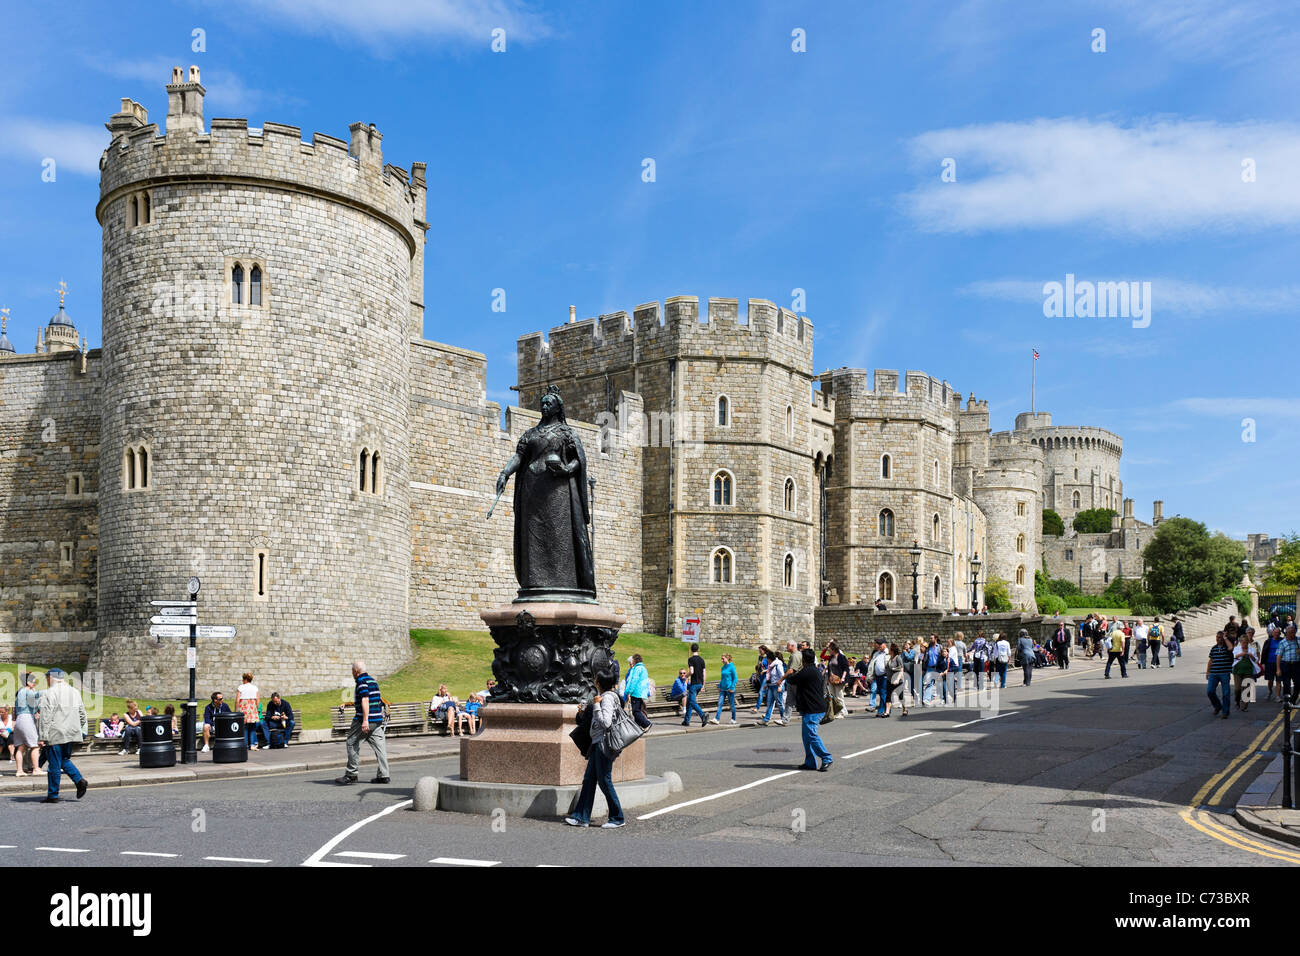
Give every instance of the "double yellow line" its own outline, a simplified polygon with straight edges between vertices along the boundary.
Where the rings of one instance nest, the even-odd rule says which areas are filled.
[[[1239,754],[1221,771],[1213,776],[1198,790],[1188,807],[1179,813],[1182,819],[1200,832],[1228,845],[1260,856],[1300,865],[1300,851],[1286,849],[1270,843],[1265,843],[1227,827],[1219,822],[1219,815],[1203,808],[1218,806],[1245,772],[1261,757],[1260,751],[1269,749],[1276,744],[1282,730],[1282,716],[1280,712],[1269,725]]]

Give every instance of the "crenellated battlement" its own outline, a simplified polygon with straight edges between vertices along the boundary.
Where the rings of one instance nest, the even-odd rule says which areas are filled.
[[[539,331],[522,336],[516,341],[520,385],[545,378],[627,368],[634,364],[681,358],[754,359],[779,363],[808,375],[812,371],[813,325],[808,319],[763,299],[749,299],[742,318],[737,298],[708,298],[702,314],[699,297],[683,295],[637,305],[630,314],[622,311],[554,326],[546,333]]]
[[[1043,449],[1024,438],[1018,433],[1010,431],[995,432],[989,436],[989,460],[991,468],[1010,467],[1017,465],[1036,465],[1041,468],[1044,458]]]
[[[105,124],[114,138],[101,157],[100,200],[95,214],[102,225],[113,203],[137,190],[191,183],[227,183],[278,188],[320,196],[357,207],[387,222],[404,235],[413,255],[422,246],[426,220],[426,165],[414,162],[409,171],[382,162],[381,135],[373,125],[351,124],[349,141],[318,132],[304,143],[300,127],[267,122],[260,129],[250,128],[246,119],[214,118],[206,132],[202,126],[201,93],[194,70],[195,82],[169,85],[169,96],[198,97],[200,106],[175,105],[167,133],[161,135],[156,124],[147,123],[147,112],[136,102],[123,98],[122,109]]]
[[[1042,448],[1049,453],[1056,450],[1083,450],[1100,452],[1118,458],[1122,456],[1123,442],[1121,437],[1105,429],[1093,426],[1054,426],[1023,428],[1018,423],[1027,416],[1021,415],[1016,418],[1018,424],[1014,434]]]
[[[901,374],[898,370],[880,369],[873,370],[870,386],[866,370],[842,368],[821,373],[821,389],[832,396],[839,417],[847,419],[921,417],[934,418],[953,427],[961,410],[961,393],[946,381],[915,370],[909,370]]]

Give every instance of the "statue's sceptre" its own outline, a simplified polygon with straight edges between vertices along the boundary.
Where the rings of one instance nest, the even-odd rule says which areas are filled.
[[[504,483],[501,490],[497,494],[495,499],[486,516],[486,519],[490,519],[505,489]]]

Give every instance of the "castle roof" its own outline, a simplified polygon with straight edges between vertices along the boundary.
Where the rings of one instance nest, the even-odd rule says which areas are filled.
[[[16,349],[6,335],[8,316],[9,318],[9,310],[7,307],[0,311],[0,353],[16,354]]]
[[[48,323],[49,327],[62,326],[75,329],[75,326],[70,317],[66,312],[61,301],[57,313],[53,315]]]

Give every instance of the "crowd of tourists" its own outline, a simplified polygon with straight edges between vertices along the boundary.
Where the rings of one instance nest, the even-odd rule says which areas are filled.
[[[1300,648],[1294,618],[1275,615],[1268,623],[1262,640],[1257,641],[1255,628],[1237,621],[1234,614],[1222,630],[1218,631],[1206,665],[1207,695],[1212,706],[1213,716],[1228,719],[1233,703],[1244,713],[1256,699],[1256,688],[1262,683],[1267,689],[1266,701],[1285,701],[1294,706],[1300,698]]]

